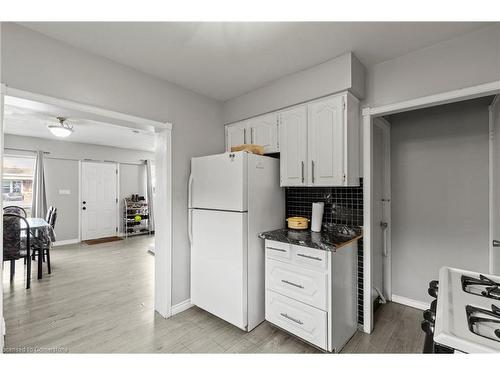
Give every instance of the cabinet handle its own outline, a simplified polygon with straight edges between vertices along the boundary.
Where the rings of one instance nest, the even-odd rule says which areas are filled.
[[[301,289],[305,289],[303,288],[305,287],[299,284],[294,283],[287,280],[282,279],[281,282],[282,282]]]
[[[298,324],[303,325],[303,322],[301,320],[297,319],[294,318],[289,316],[285,313],[280,313],[281,316],[294,322]]]
[[[282,252],[287,252],[287,250],[283,249],[276,248],[272,247],[266,247],[267,249],[274,250]]]
[[[304,161],[301,161],[301,180],[303,184],[304,182]]]
[[[324,260],[322,258],[308,255],[304,254],[299,254],[301,253],[297,254],[297,256],[298,256],[314,260],[320,261]]]
[[[253,144],[254,142],[254,128],[250,128],[250,134],[251,142],[249,143]]]
[[[244,128],[244,142],[246,145],[247,141],[247,130],[248,129]]]
[[[314,171],[315,165],[314,161],[311,161],[311,165],[312,169],[311,171],[312,177],[312,182],[313,184],[315,180]]]

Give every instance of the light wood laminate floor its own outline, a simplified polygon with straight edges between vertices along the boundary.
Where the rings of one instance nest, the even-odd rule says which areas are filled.
[[[154,238],[142,236],[133,239],[98,245],[73,245],[54,248],[52,252],[52,275],[48,275],[44,264],[44,278],[37,281],[35,271],[30,291],[25,289],[22,260],[17,262],[17,274],[13,283],[9,283],[9,265],[5,262],[4,277],[4,311],[7,330],[5,352],[146,353],[154,352],[167,353],[319,353],[316,349],[265,322],[248,334],[214,316],[194,307],[166,320],[153,311],[154,257],[146,251],[153,246]],[[390,303],[377,310],[375,330],[371,336],[358,331],[343,350],[348,353],[421,352],[423,337],[420,327],[421,311]]]

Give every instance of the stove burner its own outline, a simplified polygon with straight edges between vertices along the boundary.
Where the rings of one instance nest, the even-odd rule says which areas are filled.
[[[492,340],[500,342],[500,328],[495,328],[500,326],[500,308],[493,304],[491,306],[491,310],[489,310],[469,305],[466,306],[466,311],[469,330],[473,333],[479,336]]]
[[[471,294],[478,295],[493,299],[500,300],[500,284],[490,279],[483,275],[479,275],[479,278],[475,278],[468,276],[462,275],[461,278],[463,292],[464,291]]]

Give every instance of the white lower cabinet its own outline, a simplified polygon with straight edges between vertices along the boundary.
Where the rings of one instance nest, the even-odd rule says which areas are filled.
[[[266,240],[265,245],[265,285],[266,289],[265,300],[265,316],[267,321],[326,351],[338,352],[356,332],[357,328],[357,241],[353,241],[334,252]]]
[[[295,266],[291,264],[281,262],[276,260],[268,259],[266,270],[266,289],[277,291],[282,294],[304,302],[314,307],[327,310],[327,273],[310,270]]]
[[[326,349],[327,339],[326,335],[327,321],[327,313],[319,309],[300,303],[295,300],[269,290],[266,290],[266,311],[265,316],[268,321],[292,333],[321,348]]]

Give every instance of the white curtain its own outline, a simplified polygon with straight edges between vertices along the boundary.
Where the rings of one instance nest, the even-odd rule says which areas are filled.
[[[147,184],[147,194],[149,213],[149,231],[155,231],[154,214],[154,190],[153,171],[153,167],[152,160],[147,159],[146,162]]]
[[[32,192],[32,199],[31,216],[34,217],[45,218],[47,210],[47,204],[45,183],[44,168],[44,151],[37,151],[36,156],[34,176]]]

